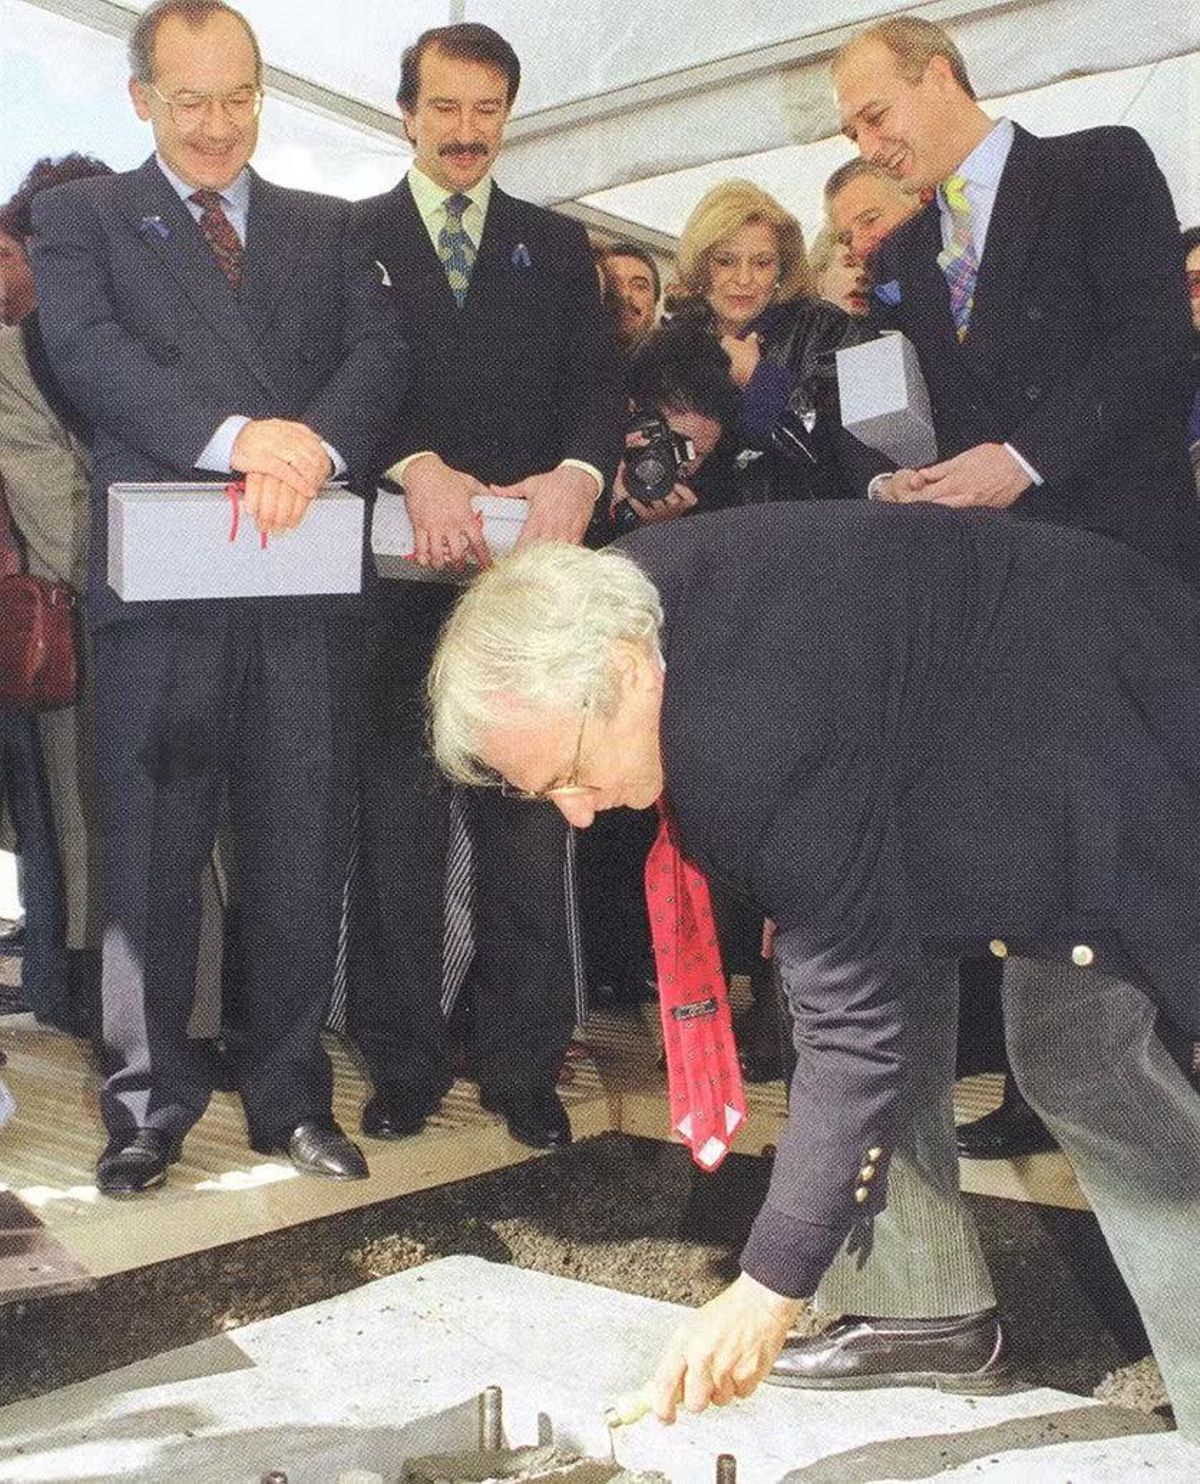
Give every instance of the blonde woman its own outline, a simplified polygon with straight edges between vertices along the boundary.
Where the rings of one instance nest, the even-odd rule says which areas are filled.
[[[739,491],[742,501],[865,496],[867,481],[879,468],[876,457],[842,430],[838,413],[834,351],[868,338],[868,332],[837,307],[816,298],[800,223],[773,197],[747,180],[733,179],[715,186],[701,199],[683,229],[677,257],[677,276],[685,298],[677,313],[704,319],[729,356],[733,378],[743,390],[743,411],[739,437]]]

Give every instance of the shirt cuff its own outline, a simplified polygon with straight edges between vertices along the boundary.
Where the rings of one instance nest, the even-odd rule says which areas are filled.
[[[334,446],[322,440],[322,446],[331,460],[332,468],[329,478],[334,479],[340,478],[346,474],[348,466]]]
[[[604,488],[604,480],[602,475],[596,467],[584,461],[570,458],[561,460],[559,467],[577,468],[590,474],[596,480],[596,490],[594,499],[598,499]]]
[[[1009,443],[1004,443],[1003,447],[1015,461],[1029,478],[1034,485],[1041,485],[1045,482],[1036,469]]]
[[[406,456],[395,463],[385,471],[385,477],[403,488],[404,472],[410,464],[419,459],[426,457],[434,456],[435,450],[421,450]]]
[[[251,420],[246,416],[235,415],[225,418],[195,460],[194,467],[201,469],[234,473],[231,462],[234,443],[242,430]]]
[[[872,477],[867,486],[867,499],[871,501],[883,501],[883,482],[890,479],[893,474],[889,471],[885,471]]]

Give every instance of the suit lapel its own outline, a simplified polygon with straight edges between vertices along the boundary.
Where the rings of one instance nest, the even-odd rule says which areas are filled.
[[[457,315],[459,311],[442,264],[437,255],[405,177],[384,200],[375,243],[378,264],[403,304],[418,300],[427,308],[434,307],[444,315]]]
[[[477,258],[463,312],[478,311],[490,300],[498,296],[508,299],[513,289],[514,255],[519,249],[519,209],[514,201],[493,182],[492,190]]]
[[[266,324],[281,290],[293,280],[293,267],[308,227],[293,196],[252,173],[247,225],[245,272],[240,294],[245,317],[255,326]]]
[[[1010,311],[1018,296],[1017,289],[1026,259],[1035,239],[1034,229],[1048,199],[1049,183],[1037,169],[1037,139],[1017,126],[1012,147],[1005,163],[991,217],[976,285],[972,318],[986,317],[993,303],[1005,312]]]
[[[937,261],[942,245],[939,213],[935,200],[926,206],[912,224],[901,229],[908,233],[902,264],[902,300],[916,324],[921,342],[933,342],[945,350],[961,353],[962,349],[955,330],[951,308],[948,282]]]
[[[274,381],[262,357],[254,332],[238,300],[217,265],[213,252],[192,215],[152,158],[133,175],[128,215],[139,238],[176,280],[214,331],[248,364],[265,388],[274,392]]]

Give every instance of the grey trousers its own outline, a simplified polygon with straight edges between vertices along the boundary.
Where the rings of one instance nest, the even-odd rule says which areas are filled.
[[[1003,992],[1006,1037],[1012,1069],[1020,1090],[1059,1140],[1089,1201],[1142,1318],[1183,1435],[1200,1441],[1200,1095],[1166,1050],[1155,1029],[1156,1010],[1145,994],[1129,983],[1070,966],[1010,958],[1005,965]]]
[[[827,1270],[814,1297],[814,1308],[825,1313],[847,1313],[896,1318],[929,1318],[973,1314],[996,1306],[995,1294],[973,1222],[960,1193],[952,1100],[954,1079],[959,994],[956,961],[949,959],[927,960],[925,992],[913,1003],[908,1025],[909,1105],[912,1117],[897,1142],[889,1166],[887,1207],[875,1218],[869,1252],[844,1247]]]
[[[1005,962],[1003,993],[1006,1037],[1011,1067],[1022,1093],[1056,1136],[1087,1196],[1145,1325],[1183,1435],[1200,1442],[1200,1098],[1155,1031],[1156,1010],[1143,992],[1123,981],[1069,965],[1011,958]],[[815,1305],[820,1311],[911,1318],[967,1314],[991,1307],[996,1300],[972,1223],[959,1194],[952,1111],[957,985],[952,963],[930,963],[926,993],[911,1015],[911,1121],[890,1163],[888,1207],[876,1220],[869,1253],[842,1249],[817,1290]]]

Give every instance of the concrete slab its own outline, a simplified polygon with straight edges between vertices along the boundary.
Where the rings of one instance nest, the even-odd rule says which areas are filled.
[[[603,1408],[614,1396],[642,1382],[682,1310],[670,1305],[472,1258],[455,1257],[372,1283],[358,1290],[0,1411],[0,1480],[7,1484],[187,1480],[189,1484],[251,1484],[272,1468],[286,1471],[290,1484],[333,1484],[344,1469],[370,1468],[394,1484],[406,1457],[472,1446],[477,1436],[477,1395],[489,1383],[503,1386],[506,1443],[530,1444],[547,1435],[607,1458]],[[1163,1484],[1200,1478],[1200,1452],[1146,1419],[1060,1392],[1036,1388],[1004,1397],[966,1398],[916,1391],[809,1394],[762,1387],[751,1399],[663,1429],[652,1418],[616,1433],[616,1457],[625,1468],[659,1469],[677,1484],[711,1484],[719,1452],[737,1455],[740,1484],[840,1484],[933,1477],[1067,1484],[1123,1484],[1144,1474]]]

